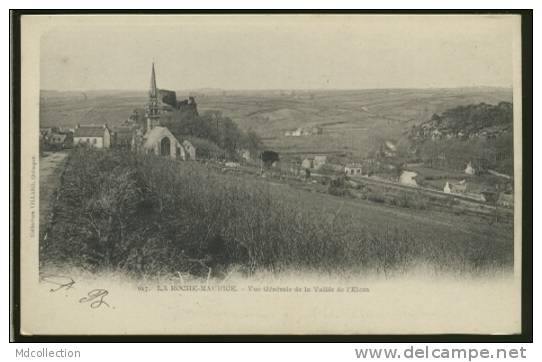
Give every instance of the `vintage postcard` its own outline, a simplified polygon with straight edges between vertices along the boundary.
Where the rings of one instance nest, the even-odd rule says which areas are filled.
[[[21,19],[21,335],[226,335],[517,334],[521,332],[522,158],[521,15],[272,14],[94,15],[23,15]]]

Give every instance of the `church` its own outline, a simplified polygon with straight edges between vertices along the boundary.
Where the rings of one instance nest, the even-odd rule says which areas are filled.
[[[172,134],[168,128],[161,125],[160,120],[160,116],[165,113],[171,112],[174,110],[172,106],[164,102],[160,96],[160,91],[157,87],[155,70],[153,62],[151,72],[151,76],[148,102],[145,108],[145,115],[146,123],[144,129],[140,128],[134,134],[132,141],[132,149],[137,152],[142,152],[147,154],[154,153],[154,154],[180,160],[196,159],[196,149],[187,139],[182,143]]]

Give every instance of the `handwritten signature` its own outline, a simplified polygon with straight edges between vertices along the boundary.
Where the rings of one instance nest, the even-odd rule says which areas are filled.
[[[98,308],[103,305],[110,307],[110,306],[104,299],[109,293],[107,290],[103,289],[95,289],[87,293],[87,296],[79,299],[79,303],[90,303],[90,307],[94,309]]]
[[[51,275],[44,275],[40,277],[40,282],[52,284],[56,286],[48,290],[51,292],[56,292],[63,289],[67,290],[72,288],[76,282],[72,278],[67,276]],[[90,303],[90,307],[94,309],[98,308],[104,305],[107,307],[111,306],[103,299],[110,293],[104,289],[92,289],[86,296],[79,299],[79,303]]]
[[[50,289],[50,292],[54,292],[58,291],[62,289],[71,289],[75,283],[75,282],[71,277],[54,275],[45,275],[40,277],[40,281],[43,282],[53,284],[57,286],[55,287]]]

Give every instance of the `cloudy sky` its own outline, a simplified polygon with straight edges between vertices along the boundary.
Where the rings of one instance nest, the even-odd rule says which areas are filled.
[[[205,88],[240,89],[330,89],[409,88],[483,86],[512,86],[512,49],[518,35],[519,20],[512,16],[425,16],[295,15],[201,16],[67,16],[50,18],[49,30],[41,37],[40,89],[73,90],[99,90],[112,89],[143,90],[148,88],[151,63],[155,61],[158,87],[177,90]]]

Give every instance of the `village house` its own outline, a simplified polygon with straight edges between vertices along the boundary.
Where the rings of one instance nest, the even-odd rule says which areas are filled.
[[[75,129],[73,137],[73,141],[74,145],[84,145],[96,148],[109,148],[111,145],[111,136],[110,131],[106,125],[99,126],[97,125],[93,125],[83,126],[77,125]]]
[[[466,167],[464,172],[469,175],[473,175],[475,174],[475,170],[472,165],[472,163],[473,162],[469,161]]]
[[[359,163],[349,163],[345,165],[344,170],[345,174],[351,176],[355,175],[360,176],[362,173],[362,165]]]
[[[417,173],[413,171],[403,170],[400,176],[399,177],[399,183],[409,186],[418,186],[416,179]]]

